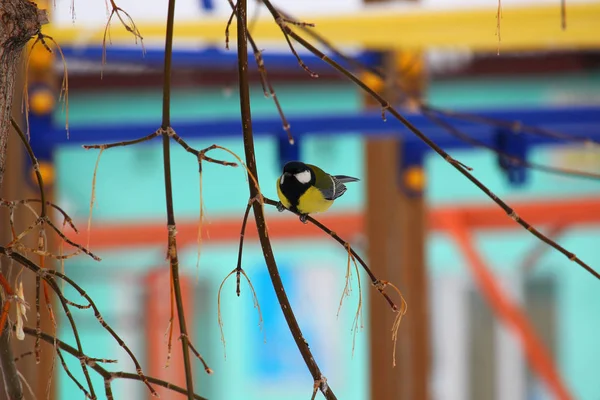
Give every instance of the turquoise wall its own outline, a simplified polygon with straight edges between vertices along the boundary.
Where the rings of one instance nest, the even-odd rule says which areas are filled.
[[[245,245],[244,266],[256,289],[264,316],[264,336],[257,326],[257,317],[247,288],[242,288],[242,298],[236,298],[234,279],[225,285],[222,306],[227,352],[225,360],[216,316],[218,287],[222,279],[236,264],[237,244],[213,245],[205,237],[199,271],[196,270],[197,248],[181,249],[181,268],[201,286],[191,324],[196,328],[195,341],[216,373],[208,378],[202,371],[197,373],[201,393],[212,399],[304,399],[313,383],[294,345],[277,304],[265,269],[260,246],[249,241]],[[339,317],[335,318],[344,283],[346,252],[336,244],[317,239],[299,244],[274,241],[273,245],[282,276],[300,324],[317,360],[341,398],[359,400],[367,397],[368,377],[365,373],[367,330],[358,331],[353,355],[351,329],[357,302],[356,288],[352,298],[346,300]],[[152,144],[103,152],[97,176],[94,221],[110,222],[132,220],[164,221],[164,193],[162,151],[158,141]],[[67,266],[68,272],[90,289],[106,313],[137,347],[139,354],[144,354],[143,334],[132,331],[119,315],[134,315],[138,319],[141,311],[120,309],[124,301],[116,301],[124,290],[132,289],[133,281],[124,287],[96,276],[122,273],[124,267],[132,274],[165,265],[163,248],[146,248],[138,251],[101,254],[105,260],[100,264],[80,258]],[[94,121],[98,123],[154,120],[160,126],[161,97],[159,93],[112,92],[100,94],[72,94],[70,116],[73,136],[77,136],[77,123]],[[65,146],[57,151],[60,202],[68,205],[74,219],[82,222],[87,218],[91,191],[91,179],[98,152],[82,150],[79,146]],[[224,216],[242,216],[248,197],[244,170],[205,163],[203,170],[204,203],[208,221]],[[346,85],[312,86],[297,85],[278,88],[278,96],[288,115],[353,110],[359,107],[361,98]],[[342,142],[325,138],[310,138],[300,144],[305,159],[317,163],[328,170],[362,177],[361,136],[349,132]],[[233,118],[240,113],[237,97],[225,95],[221,90],[204,88],[200,91],[180,90],[173,92],[173,125],[199,115],[212,118],[220,116]],[[199,211],[199,180],[196,160],[177,146],[172,147],[175,208],[178,221],[197,220]],[[273,183],[280,173],[276,153],[277,143],[269,138],[256,139],[256,156],[263,193],[272,198],[276,197]],[[85,340],[93,340],[96,348],[105,348],[121,354],[108,337],[100,337],[93,320],[85,321]],[[214,138],[208,141],[189,141],[192,146],[202,149],[216,142],[243,156],[242,140]],[[254,87],[253,110],[255,116],[274,113],[273,103]],[[358,208],[362,202],[362,183],[357,183],[353,196],[346,196],[336,203],[337,210]],[[144,394],[143,386],[118,383],[114,388],[129,396]],[[61,398],[70,398],[78,389],[68,380],[61,376]],[[120,356],[119,366],[131,370],[131,364]],[[226,152],[212,156],[234,160]],[[71,371],[79,373],[77,362],[71,362]]]
[[[282,315],[273,305],[273,295],[265,275],[259,247],[251,242],[246,245],[245,265],[256,286],[265,314],[267,343],[263,344],[250,298],[233,296],[234,284],[226,285],[223,309],[227,341],[227,360],[223,358],[216,317],[216,290],[220,281],[236,264],[236,244],[213,246],[207,239],[203,247],[199,273],[195,271],[196,248],[183,249],[182,266],[192,277],[198,275],[205,291],[196,323],[200,347],[217,373],[210,377],[200,376],[201,392],[213,399],[253,399],[306,398],[305,388],[312,385],[298,355],[292,351],[283,367],[277,358],[263,356],[260,368],[255,361],[261,354],[277,354],[287,348],[281,341],[290,340],[286,333],[276,333],[282,325]],[[317,237],[314,242],[274,244],[283,273],[294,293],[292,301],[303,327],[312,332],[315,346],[334,346],[320,351],[324,369],[340,376],[327,376],[342,399],[365,399],[368,385],[364,368],[369,357],[365,347],[368,331],[359,332],[355,353],[352,358],[350,329],[357,293],[347,302],[339,319],[332,322],[342,288],[346,257],[344,250]],[[559,283],[559,361],[569,385],[580,399],[595,400],[599,389],[591,366],[600,357],[600,349],[593,333],[600,329],[600,320],[591,318],[600,305],[596,282],[579,268],[553,252],[548,252],[538,273],[555,275]],[[156,142],[125,149],[111,149],[103,153],[98,169],[94,221],[164,220],[164,190],[160,145]],[[508,106],[512,107],[585,101],[600,89],[600,73],[587,75],[434,83],[427,94],[433,104],[461,108]],[[77,136],[77,123],[126,123],[138,120],[160,122],[161,93],[141,92],[71,93],[70,105],[71,136]],[[538,199],[600,194],[599,185],[595,182],[557,177],[533,172],[527,185],[521,188],[511,187],[499,171],[494,157],[482,150],[454,152],[454,157],[475,168],[474,174],[491,187],[494,192],[509,199]],[[131,271],[141,271],[164,264],[164,248],[102,254],[105,259],[100,265],[80,258],[68,264],[68,271],[83,282],[102,304],[102,309],[118,321],[119,307],[109,300],[119,288],[90,278],[90,270],[109,275],[126,268]],[[83,150],[77,146],[64,146],[57,151],[59,202],[66,204],[75,220],[84,221],[88,215],[92,176],[97,152]],[[361,98],[351,85],[311,85],[277,85],[278,95],[287,115],[351,111],[360,108]],[[205,164],[203,179],[205,205],[209,220],[225,216],[241,216],[247,200],[247,189],[243,170]],[[322,166],[326,170],[364,178],[363,141],[358,133],[349,133],[341,138],[308,138],[299,144],[304,159]],[[238,117],[239,107],[236,95],[227,96],[221,89],[204,88],[173,91],[173,124],[201,117]],[[489,203],[488,199],[438,157],[430,156],[426,161],[429,180],[426,200],[432,205],[459,203]],[[526,232],[477,234],[477,242],[487,261],[500,273],[514,269],[523,255],[536,243]],[[199,202],[197,163],[193,157],[174,146],[173,163],[175,206],[178,221],[197,219]],[[441,234],[433,234],[428,243],[428,264],[433,274],[465,274],[464,261],[449,239]],[[266,196],[275,197],[274,182],[279,173],[276,155],[277,144],[271,137],[256,140],[257,157],[261,186]],[[592,265],[600,266],[600,253],[595,250],[599,231],[577,229],[560,239],[566,246]],[[364,202],[364,179],[338,201],[331,212],[362,209]],[[276,111],[271,101],[263,96],[260,88],[253,88],[253,115],[273,115]],[[201,148],[216,142],[238,153],[243,153],[241,140],[215,138],[209,141],[190,141],[194,147]],[[532,162],[553,163],[560,154],[555,150],[539,149],[532,152]],[[98,336],[92,320],[84,335],[92,335],[98,346],[111,346],[110,340]],[[61,378],[62,399],[77,390],[71,383]],[[315,295],[324,309],[316,317],[309,316]],[[314,290],[314,281],[332,282],[328,290]],[[117,389],[142,394],[144,389],[120,384]],[[132,330],[131,341],[139,343],[141,339]],[[269,374],[278,371],[282,374],[267,382]],[[291,386],[279,387],[277,383],[296,382]],[[330,334],[321,332],[319,326],[326,326]],[[236,379],[239,385],[226,385]],[[122,367],[132,369],[125,361]]]

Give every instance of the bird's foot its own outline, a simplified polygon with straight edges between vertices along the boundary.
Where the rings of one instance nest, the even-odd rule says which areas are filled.
[[[282,212],[286,210],[286,207],[280,202],[278,202],[276,206],[277,210],[280,212]]]
[[[300,214],[299,219],[302,223],[307,224],[307,222],[308,214]]]

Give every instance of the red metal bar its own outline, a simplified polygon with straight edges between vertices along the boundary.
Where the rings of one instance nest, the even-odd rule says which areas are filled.
[[[600,223],[600,198],[585,198],[550,201],[533,201],[514,203],[514,208],[519,215],[535,226],[559,223],[567,223],[571,226],[576,225],[592,225]],[[145,246],[165,246],[167,237],[167,231],[164,222],[151,223],[134,223],[94,224],[91,233],[91,249]],[[494,204],[486,205],[465,205],[433,209],[428,212],[428,229],[437,230],[446,229],[443,223],[447,216],[460,215],[462,223],[469,229],[521,229],[518,225]],[[310,224],[299,224],[296,217],[288,216],[279,216],[268,219],[269,235],[275,239],[302,239],[318,237],[323,233]],[[364,218],[362,213],[352,213],[338,214],[331,212],[315,216],[342,237],[348,238],[364,232]],[[239,240],[240,218],[224,218],[204,225],[203,230],[204,238],[210,242]],[[183,246],[194,244],[197,239],[197,221],[189,221],[178,224],[178,245]],[[248,229],[246,233],[248,239],[256,238],[256,230]],[[77,236],[73,232],[69,232],[70,237],[77,240]]]
[[[173,318],[173,330],[172,353],[169,367],[165,368],[168,350],[166,341],[167,337],[166,333],[170,316],[170,270],[165,267],[152,270],[146,276],[145,322],[147,343],[148,374],[185,388],[185,374],[183,360],[179,343],[180,334],[177,322],[177,310]],[[185,314],[193,316],[190,278],[182,275],[180,281]],[[187,396],[175,393],[165,388],[154,386],[161,398],[166,399],[183,399]],[[148,393],[148,400],[153,397]],[[192,338],[193,336],[191,329],[189,333]]]
[[[556,399],[565,400],[573,399],[556,368],[548,351],[527,318],[526,314],[506,295],[476,249],[469,231],[469,227],[464,223],[460,214],[453,214],[447,213],[441,222],[445,224],[450,237],[454,240],[467,260],[467,264],[482,294],[499,319],[507,325],[520,340],[527,360],[532,368],[545,383]]]

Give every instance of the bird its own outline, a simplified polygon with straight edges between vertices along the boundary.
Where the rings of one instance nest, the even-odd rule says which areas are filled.
[[[336,199],[342,196],[347,190],[345,183],[360,181],[360,179],[344,175],[331,175],[316,166],[297,161],[290,161],[284,165],[282,174],[277,180],[277,193],[280,201],[277,206],[278,211],[282,212],[287,209],[299,215],[301,222],[307,223],[307,218],[309,214],[324,212],[328,210]]]

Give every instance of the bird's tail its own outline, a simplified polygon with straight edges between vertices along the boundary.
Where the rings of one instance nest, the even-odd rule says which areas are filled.
[[[352,177],[343,175],[335,175],[334,178],[339,182],[341,183],[356,182],[360,180],[357,178]]]

